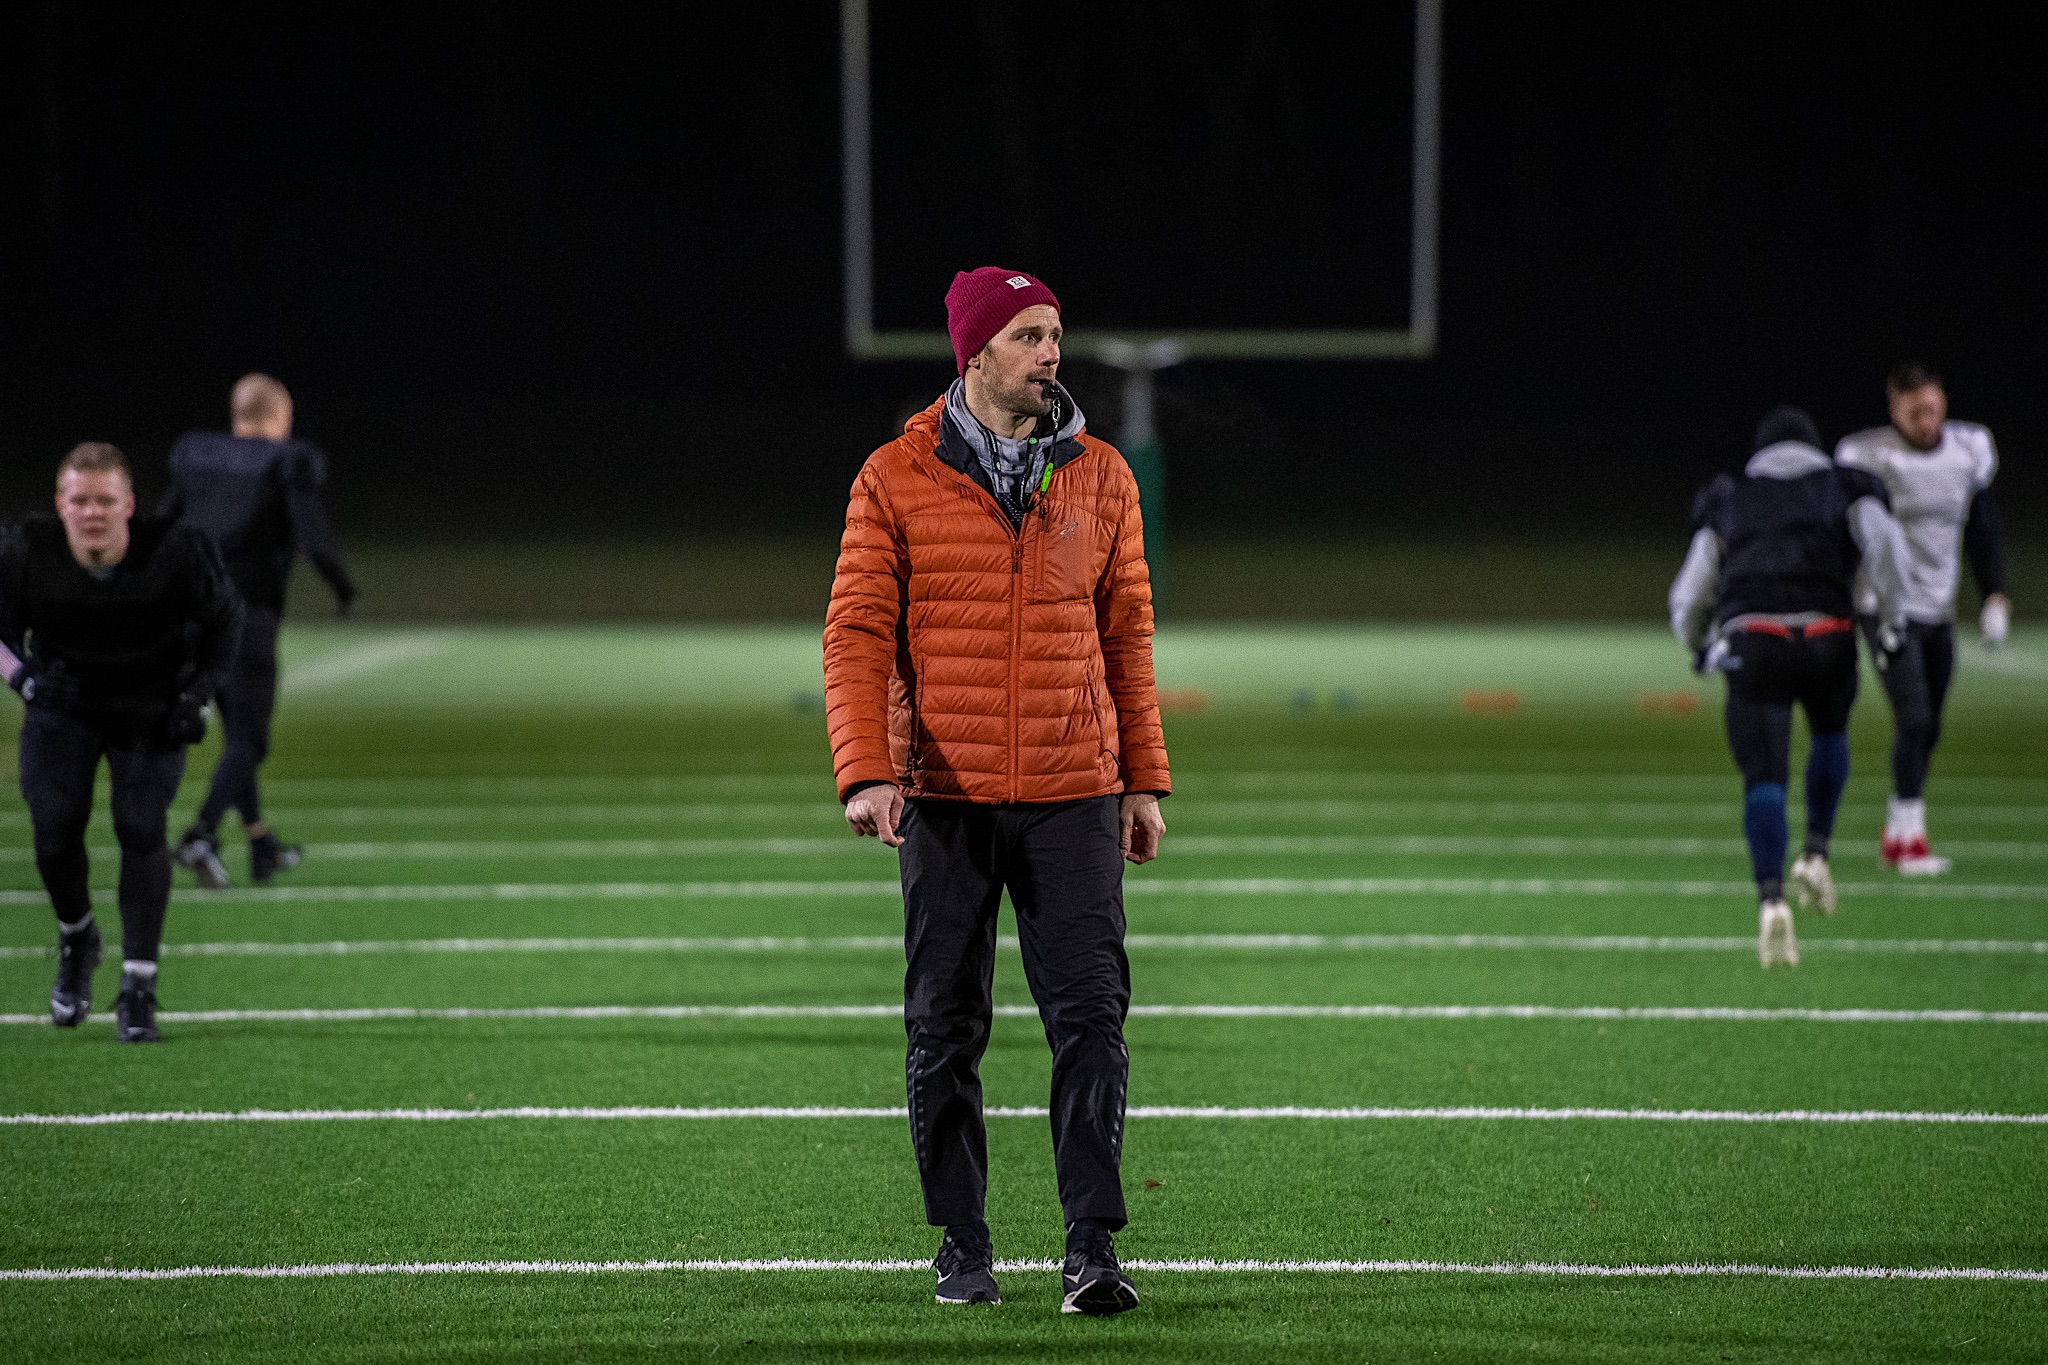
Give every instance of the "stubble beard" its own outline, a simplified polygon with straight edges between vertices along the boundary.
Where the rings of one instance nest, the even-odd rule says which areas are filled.
[[[1042,418],[1050,414],[1054,408],[1049,384],[1041,384],[1028,377],[1020,377],[1013,386],[1007,386],[997,397],[1003,408],[1021,417]]]

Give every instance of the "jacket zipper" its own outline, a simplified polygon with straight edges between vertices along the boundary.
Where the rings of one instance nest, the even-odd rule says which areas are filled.
[[[1011,536],[1013,552],[1011,602],[1011,640],[1008,695],[1010,764],[1008,801],[1014,803],[1018,800],[1021,783],[1020,733],[1019,658],[1021,643],[1023,532],[1029,520],[1029,511],[1017,524],[1012,524],[1009,517],[993,494],[941,461],[941,465],[960,477],[993,508]],[[1048,513],[1046,500],[1054,468],[1048,451],[1048,463],[1037,490],[1039,519],[1043,529]]]
[[[1021,652],[1022,569],[1023,554],[1022,526],[1015,529],[1013,540],[1013,572],[1011,597],[1012,633],[1009,666],[1010,769],[1009,800],[1015,802],[1020,799],[1021,775],[1019,710],[1021,703],[1019,688],[1019,656]]]

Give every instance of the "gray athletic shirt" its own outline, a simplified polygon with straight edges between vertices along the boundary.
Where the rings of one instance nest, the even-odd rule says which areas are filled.
[[[1842,464],[1867,471],[1883,481],[1891,498],[1893,514],[1903,529],[1907,552],[1903,603],[1906,620],[1934,625],[1952,619],[1958,585],[1962,536],[1972,500],[1992,483],[1998,463],[1990,431],[1978,424],[1950,420],[1943,425],[1941,442],[1931,451],[1915,450],[1890,425],[1847,435],[1836,447],[1835,459]],[[1858,610],[1867,612],[1873,608],[1873,596],[1859,580]]]

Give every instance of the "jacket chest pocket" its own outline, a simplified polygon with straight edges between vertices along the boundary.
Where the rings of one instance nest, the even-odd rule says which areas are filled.
[[[1031,540],[1028,584],[1031,600],[1041,603],[1092,598],[1106,566],[1110,542],[1107,525],[1098,517],[1067,504],[1053,502],[1026,518]]]

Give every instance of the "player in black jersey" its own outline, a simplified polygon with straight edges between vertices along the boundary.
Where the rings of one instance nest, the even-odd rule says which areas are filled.
[[[337,550],[320,494],[326,478],[326,457],[316,446],[292,436],[293,404],[283,385],[263,374],[249,374],[236,383],[231,396],[232,433],[192,432],[181,438],[170,454],[171,486],[158,512],[206,532],[218,544],[229,575],[246,608],[246,622],[234,667],[217,700],[224,728],[224,746],[204,804],[176,847],[176,861],[194,872],[201,886],[216,890],[229,884],[219,851],[218,828],[228,809],[237,810],[248,839],[251,881],[261,884],[302,860],[301,849],[281,842],[263,819],[256,773],[267,755],[278,681],[277,640],[287,584],[296,554],[303,552],[332,589],[342,616],[349,612],[357,592]]]
[[[1859,566],[1876,595],[1886,649],[1895,647],[1903,609],[1905,546],[1882,482],[1867,473],[1835,464],[1821,449],[1812,419],[1797,408],[1781,407],[1758,425],[1753,454],[1740,477],[1721,475],[1704,487],[1693,505],[1693,542],[1669,596],[1672,629],[1694,655],[1696,672],[1721,671],[1727,679],[1726,732],[1745,790],[1743,826],[1759,896],[1759,955],[1762,966],[1797,965],[1798,952],[1784,885],[1792,708],[1804,709],[1813,739],[1805,775],[1806,841],[1791,874],[1800,904],[1832,914],[1837,900],[1828,864],[1829,839],[1850,763],[1846,727],[1858,686],[1853,594]]]
[[[102,942],[91,911],[86,837],[99,761],[110,768],[113,824],[121,855],[118,891],[123,959],[116,1032],[120,1041],[154,1041],[157,961],[172,879],[166,820],[184,770],[186,746],[204,737],[204,709],[226,674],[240,627],[241,609],[214,546],[203,534],[158,517],[137,517],[129,470],[119,449],[100,442],[75,447],[59,468],[56,517],[34,516],[0,534],[0,673],[27,704],[19,740],[20,782],[30,812],[36,863],[59,922],[59,968],[50,1003],[53,1021],[68,1028],[86,1019]]]

